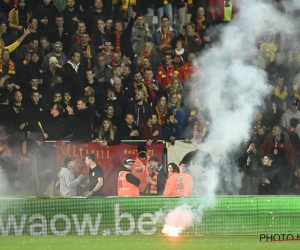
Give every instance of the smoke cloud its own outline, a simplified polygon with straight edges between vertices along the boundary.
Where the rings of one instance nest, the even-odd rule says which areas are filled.
[[[221,27],[215,27],[210,31],[211,38],[219,36],[218,42],[199,56],[197,61],[202,70],[194,75],[198,91],[197,95],[201,101],[203,110],[214,108],[215,113],[211,123],[211,132],[207,140],[220,140],[225,147],[225,158],[221,169],[218,164],[211,166],[192,165],[190,169],[192,174],[196,181],[197,190],[194,194],[209,198],[211,202],[204,204],[200,204],[196,210],[186,205],[184,207],[180,206],[169,212],[165,218],[165,224],[163,233],[168,234],[171,227],[178,227],[178,233],[182,232],[188,227],[201,219],[203,212],[213,206],[220,174],[228,181],[223,193],[236,194],[241,187],[242,176],[235,162],[235,153],[241,142],[249,139],[253,115],[256,108],[261,105],[264,98],[270,91],[266,72],[260,67],[258,63],[261,52],[258,48],[259,43],[264,37],[266,33],[272,31],[273,34],[292,34],[296,28],[284,13],[279,12],[270,2],[261,0],[255,1],[241,0],[238,7],[239,12],[230,23]],[[300,1],[294,0],[289,4],[289,9],[300,9]],[[204,159],[198,159],[195,161],[201,163]]]

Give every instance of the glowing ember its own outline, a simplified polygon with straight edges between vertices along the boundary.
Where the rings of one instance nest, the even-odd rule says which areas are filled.
[[[173,237],[178,237],[180,232],[180,230],[176,227],[165,224],[163,229],[162,232],[163,233],[166,235]]]

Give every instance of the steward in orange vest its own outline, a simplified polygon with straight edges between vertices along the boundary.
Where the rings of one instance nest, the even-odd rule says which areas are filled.
[[[184,179],[184,174],[181,174],[178,166],[174,163],[171,163],[168,165],[169,177],[167,180],[164,192],[163,191],[163,196],[182,196],[185,194]]]
[[[180,172],[183,176],[184,190],[184,196],[191,196],[193,191],[193,179],[191,175],[189,170],[188,170],[187,166],[184,162],[180,162],[179,166]]]
[[[149,169],[148,171],[149,164],[148,159],[149,161],[149,157],[147,154],[147,150],[145,146],[146,145],[140,144],[137,149],[138,155],[135,160],[135,162],[132,168],[132,174],[140,180],[140,183],[139,188],[140,194],[145,192],[146,188],[148,184],[147,181],[148,176],[149,178]]]
[[[128,158],[124,160],[124,166],[121,167],[118,177],[118,196],[139,196],[139,191],[138,187],[140,183],[140,180],[134,176],[131,172],[132,168],[135,162],[133,159]]]

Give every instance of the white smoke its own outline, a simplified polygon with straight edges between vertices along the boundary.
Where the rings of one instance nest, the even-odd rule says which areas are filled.
[[[286,18],[285,13],[278,12],[272,4],[262,0],[253,1],[245,0],[239,0],[239,12],[232,21],[221,29],[220,41],[218,45],[204,52],[197,60],[201,67],[201,73],[197,73],[194,79],[200,79],[197,83],[198,95],[204,110],[212,106],[215,110],[215,115],[212,121],[212,131],[208,138],[221,140],[225,147],[226,159],[222,170],[217,166],[206,166],[199,176],[198,171],[192,171],[198,167],[192,166],[191,171],[197,180],[197,194],[210,198],[209,205],[202,204],[195,210],[188,206],[175,208],[167,215],[163,232],[178,224],[180,233],[195,222],[195,217],[200,222],[204,210],[212,207],[219,178],[220,170],[227,181],[227,192],[236,195],[241,186],[242,175],[235,163],[234,153],[242,141],[249,140],[252,120],[255,108],[261,105],[264,97],[269,93],[270,89],[265,71],[254,64],[260,55],[258,44],[263,38],[266,32],[271,30],[277,34],[291,34],[295,28],[290,20]],[[294,0],[293,5],[289,5],[290,10],[300,9],[300,1]],[[200,162],[203,160],[198,158],[196,162]],[[212,34],[218,31],[212,30]]]

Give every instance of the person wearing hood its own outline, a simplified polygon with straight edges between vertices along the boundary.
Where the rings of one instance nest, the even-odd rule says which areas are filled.
[[[77,178],[76,179],[73,172],[76,168],[75,161],[75,157],[67,157],[64,161],[64,167],[61,168],[60,173],[60,192],[61,196],[78,196],[78,186],[80,182],[84,177],[82,174]]]
[[[289,129],[290,127],[290,120],[293,118],[300,119],[300,111],[298,110],[299,106],[299,100],[295,99],[294,98],[291,102],[291,108],[289,109],[282,115],[281,120],[281,125],[286,128]],[[296,131],[299,136],[300,134],[300,126],[297,126]]]

